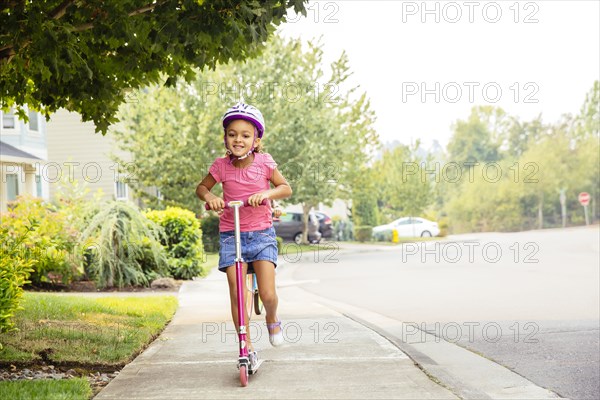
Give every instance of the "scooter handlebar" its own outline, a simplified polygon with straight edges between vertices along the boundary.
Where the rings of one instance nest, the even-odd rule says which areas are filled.
[[[244,201],[242,207],[246,207],[250,206],[248,202],[248,199],[247,199],[245,200]],[[263,199],[263,202],[262,200],[261,205],[267,205],[268,203],[268,199]],[[205,208],[208,212],[210,209],[210,207],[208,203],[205,203]],[[225,207],[223,208],[232,208],[234,207],[230,207],[229,204],[225,204]]]

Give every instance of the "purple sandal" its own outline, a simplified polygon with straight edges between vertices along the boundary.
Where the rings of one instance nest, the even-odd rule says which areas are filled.
[[[283,331],[281,327],[281,322],[279,319],[278,322],[274,323],[271,324],[267,323],[267,327],[269,332],[269,340],[272,346],[276,347],[282,345],[284,342]],[[279,327],[279,332],[275,333],[272,333],[272,331]]]

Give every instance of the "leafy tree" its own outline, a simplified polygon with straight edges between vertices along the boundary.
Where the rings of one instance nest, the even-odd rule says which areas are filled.
[[[208,172],[208,167],[215,157],[223,154],[222,132],[219,128],[218,118],[223,114],[223,106],[210,98],[211,103],[203,105],[194,89],[180,81],[174,88],[168,88],[155,85],[137,93],[137,101],[125,105],[122,109],[120,116],[121,122],[113,132],[120,147],[133,155],[133,164],[114,156],[115,160],[125,169],[131,179],[127,182],[134,191],[137,197],[142,199],[148,207],[159,209],[168,206],[178,206],[191,210],[197,209],[199,204],[193,188],[198,184],[200,177]],[[208,72],[202,76],[216,76],[216,72]],[[157,188],[161,191],[158,197],[156,192],[147,188]]]
[[[139,103],[128,104],[123,111],[123,127],[115,134],[123,143],[122,148],[132,153],[135,160],[137,184],[140,189],[144,186],[155,186],[159,188],[166,204],[178,205],[191,209],[198,209],[198,201],[194,198],[193,189],[215,158],[224,154],[222,136],[221,117],[226,107],[241,99],[258,107],[266,118],[266,129],[263,141],[266,151],[271,153],[294,190],[292,202],[302,204],[307,224],[309,210],[320,203],[330,203],[336,198],[350,198],[351,185],[359,167],[367,160],[369,148],[375,144],[376,136],[372,126],[374,115],[366,95],[355,88],[344,90],[350,73],[347,56],[343,54],[332,64],[328,75],[323,69],[321,43],[310,42],[304,50],[300,41],[274,37],[261,57],[244,63],[221,66],[214,71],[204,71],[197,80],[189,84],[181,82],[174,88],[150,88],[148,93],[141,93]]]
[[[373,169],[362,167],[352,186],[352,218],[354,223],[358,226],[368,226],[372,227],[377,225],[379,221],[379,217],[377,197],[376,177],[376,173]]]
[[[502,157],[515,160],[522,156],[525,151],[539,140],[548,128],[542,121],[542,117],[540,113],[537,117],[530,121],[521,122],[517,117],[509,116],[508,119],[505,143],[505,148]]]
[[[470,178],[460,183],[460,193],[447,201],[445,208],[454,232],[477,231],[488,231],[507,230],[512,231],[522,229],[524,224],[521,200],[523,193],[522,182],[515,181],[511,175],[504,174],[499,177],[487,173],[482,165],[473,166],[472,179]],[[505,162],[499,162],[500,170],[507,171],[511,164]]]
[[[584,103],[581,108],[580,112],[576,119],[575,137],[579,139],[580,138],[593,137],[597,139],[600,134],[600,81],[595,81],[592,88],[587,94]]]
[[[455,162],[462,165],[466,162],[493,162],[500,159],[500,148],[505,140],[505,134],[508,122],[505,113],[502,109],[489,106],[479,106],[472,109],[469,117],[467,121],[458,120],[454,126],[454,133],[448,145],[448,150],[450,161]]]
[[[284,21],[288,7],[306,15],[305,0],[278,1],[274,0],[213,1],[197,0],[113,0],[107,1],[85,0],[22,1],[9,0],[0,2],[0,108],[15,106],[20,118],[28,120],[23,105],[27,104],[48,116],[61,107],[80,113],[84,121],[93,120],[97,130],[106,133],[109,125],[117,121],[115,116],[119,106],[125,99],[129,90],[166,80],[167,87],[173,85],[179,76],[191,81],[195,75],[195,69],[209,68],[214,69],[218,63],[241,60],[257,55],[278,24]]]
[[[383,152],[382,158],[374,163],[373,168],[377,175],[376,180],[379,194],[377,196],[384,222],[388,222],[401,216],[416,216],[420,214],[433,202],[432,181],[432,176],[426,173],[426,170],[433,170],[428,159],[422,159],[418,154],[420,144],[418,141],[412,148],[404,144]]]

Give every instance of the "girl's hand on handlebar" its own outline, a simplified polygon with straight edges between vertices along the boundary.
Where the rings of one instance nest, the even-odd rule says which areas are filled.
[[[206,203],[209,206],[211,210],[215,211],[220,214],[222,213],[225,206],[225,203],[223,199],[219,197],[216,197]]]
[[[263,202],[265,200],[269,201],[269,197],[267,196],[263,193],[256,193],[248,198],[247,202],[249,206],[255,207],[260,206]]]

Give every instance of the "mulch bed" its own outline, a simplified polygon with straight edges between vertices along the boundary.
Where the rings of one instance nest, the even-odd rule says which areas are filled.
[[[121,368],[117,366],[96,366],[96,367],[89,365],[83,366],[54,365],[43,363],[36,365],[20,365],[16,363],[0,367],[0,381],[34,380],[43,379],[52,379],[56,380],[80,377],[87,378],[93,390],[94,396],[114,378],[118,375]]]
[[[75,281],[68,285],[57,283],[42,283],[35,286],[28,285],[23,288],[27,291],[38,292],[83,292],[87,293],[92,292],[174,292],[178,291],[184,281],[176,280],[176,288],[155,288],[140,286],[125,286],[121,288],[110,288],[98,289],[93,281]]]

